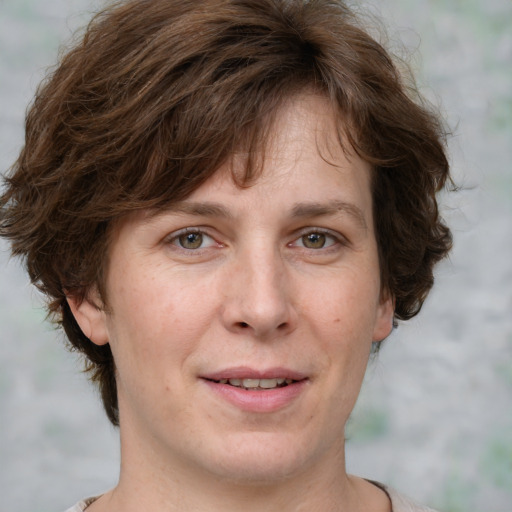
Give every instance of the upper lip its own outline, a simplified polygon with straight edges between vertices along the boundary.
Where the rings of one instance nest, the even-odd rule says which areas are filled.
[[[224,379],[271,379],[282,378],[291,379],[295,381],[299,381],[308,377],[306,374],[292,369],[281,367],[275,367],[261,370],[243,366],[238,366],[201,374],[200,377],[205,379],[218,381]]]

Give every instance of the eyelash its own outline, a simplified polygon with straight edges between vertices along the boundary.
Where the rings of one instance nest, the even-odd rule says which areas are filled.
[[[218,242],[211,236],[206,233],[204,229],[198,228],[187,228],[173,233],[167,237],[166,242],[170,245],[172,245],[186,252],[197,252],[203,249],[203,250],[215,245],[219,247],[223,245]],[[187,236],[188,235],[200,235],[201,237],[210,239],[211,241],[207,247],[187,248],[180,244],[179,241],[181,237]]]
[[[323,252],[337,248],[337,246],[342,245],[347,245],[346,240],[340,234],[326,229],[318,228],[312,227],[314,228],[307,228],[301,231],[298,237],[293,240],[293,241],[287,245],[293,247],[298,247],[305,250],[312,251],[318,251],[323,250]],[[331,239],[332,243],[328,245],[317,248],[313,248],[302,245],[297,245],[297,242],[303,241],[308,235],[321,235],[326,237],[326,239]]]
[[[287,244],[288,247],[297,247],[303,250],[310,251],[320,251],[324,252],[335,249],[338,245],[347,245],[346,239],[338,233],[326,229],[310,227],[303,229],[293,241]],[[167,243],[186,253],[197,252],[208,249],[213,246],[220,247],[224,247],[221,243],[217,241],[202,228],[191,228],[189,227],[173,233],[166,238]],[[320,235],[326,238],[324,244],[320,247],[308,247],[304,245],[304,238],[312,235]],[[180,242],[180,238],[189,235],[201,235],[200,245],[196,247],[184,247]],[[207,246],[202,246],[205,238],[210,240]],[[328,242],[329,238],[331,242]]]

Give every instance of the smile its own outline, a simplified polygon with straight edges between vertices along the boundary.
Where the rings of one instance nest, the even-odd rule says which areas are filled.
[[[243,379],[235,378],[230,379],[221,379],[217,381],[213,381],[220,384],[224,384],[243,389],[252,391],[267,390],[285,387],[294,382],[294,379],[284,378],[271,378],[259,379],[247,378]]]
[[[216,378],[202,378],[204,382],[212,392],[224,402],[244,412],[257,413],[269,413],[276,412],[291,405],[305,393],[308,387],[309,378],[293,379],[289,377],[271,377],[259,378],[255,376],[251,378],[237,377],[227,378],[223,375]]]
[[[310,375],[293,369],[275,366],[264,369],[258,369],[245,366],[234,366],[201,375],[201,379],[215,395],[225,402],[244,412],[259,413],[268,413],[275,412],[291,405],[308,391],[310,380]]]

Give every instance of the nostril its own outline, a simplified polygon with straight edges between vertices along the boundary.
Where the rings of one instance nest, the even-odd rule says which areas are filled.
[[[286,328],[288,324],[285,322],[283,323],[281,323],[278,327],[278,329],[282,330]]]
[[[249,326],[250,325],[245,322],[240,322],[240,327],[244,328],[248,328]]]

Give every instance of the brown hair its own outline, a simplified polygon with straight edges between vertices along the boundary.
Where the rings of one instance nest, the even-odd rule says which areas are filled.
[[[328,96],[340,121],[340,141],[373,165],[374,211],[383,286],[396,300],[395,318],[405,320],[417,314],[433,283],[432,267],[451,247],[450,233],[439,217],[436,194],[450,177],[444,146],[445,133],[437,116],[408,94],[402,77],[383,47],[370,37],[341,0],[131,0],[113,5],[94,18],[81,41],[65,55],[53,74],[41,85],[26,120],[26,144],[6,181],[6,189],[0,200],[0,235],[11,239],[13,254],[24,256],[31,281],[49,297],[48,311],[62,324],[73,347],[86,355],[93,380],[98,382],[109,419],[118,425],[115,367],[109,346],[96,346],[81,331],[68,308],[65,292],[84,298],[90,286],[97,286],[105,299],[103,274],[108,254],[109,229],[113,220],[135,209],[159,208],[184,198],[208,179],[229,156],[242,147],[249,154],[243,184],[248,182],[257,171],[252,158],[262,146],[273,113],[285,99],[307,87]]]

